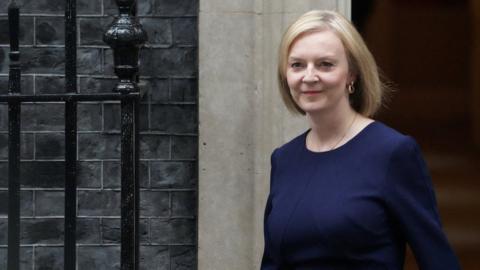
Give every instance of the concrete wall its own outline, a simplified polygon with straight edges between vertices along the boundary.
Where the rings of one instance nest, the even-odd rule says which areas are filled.
[[[141,85],[149,90],[141,105],[140,128],[141,151],[140,155],[141,215],[140,227],[141,239],[141,269],[196,269],[196,199],[197,177],[196,171],[197,143],[197,29],[198,0],[138,0],[139,17],[149,36],[149,42],[141,54]],[[21,254],[21,269],[63,269],[63,244],[64,187],[63,137],[64,123],[63,103],[48,104],[27,104],[22,107],[22,129]],[[79,133],[78,138],[79,177],[78,190],[78,269],[112,270],[120,268],[120,243],[119,112],[119,102],[90,102],[79,105],[78,120]],[[23,65],[22,93],[44,94],[64,91],[64,0],[16,0],[21,8],[21,57]],[[118,11],[114,0],[78,0],[78,52],[79,90],[83,93],[110,92],[116,80],[113,70],[112,52],[102,41],[102,34]],[[0,103],[0,269],[6,269],[8,180],[7,175],[7,106]],[[0,93],[7,93],[8,53],[7,0],[0,0]]]
[[[300,117],[294,118],[285,110],[276,87],[275,74],[277,48],[282,34],[286,27],[301,14],[310,9],[337,9],[350,16],[350,1],[330,0],[305,0],[293,1],[263,0],[235,1],[213,0],[201,0],[199,14],[199,200],[198,235],[198,270],[216,270],[226,269],[233,270],[258,269],[263,248],[263,211],[269,187],[269,159],[272,149],[291,139],[306,128],[304,120]]]

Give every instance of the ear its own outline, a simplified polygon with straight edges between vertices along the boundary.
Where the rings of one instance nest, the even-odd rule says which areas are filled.
[[[356,82],[357,78],[357,74],[352,71],[349,71],[347,78],[347,85],[353,82]]]

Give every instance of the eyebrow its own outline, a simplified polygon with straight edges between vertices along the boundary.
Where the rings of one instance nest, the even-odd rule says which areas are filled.
[[[295,61],[304,60],[302,58],[294,57],[290,57],[289,56],[288,61]]]
[[[323,56],[325,57],[321,57],[317,59],[316,60],[316,61],[321,60],[321,61],[326,60],[330,61],[334,62],[332,61],[337,61],[334,56]],[[300,57],[289,57],[287,61],[289,62],[298,61],[303,61],[304,59]]]

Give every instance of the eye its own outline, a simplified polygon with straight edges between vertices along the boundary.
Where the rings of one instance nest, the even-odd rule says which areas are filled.
[[[323,61],[319,63],[319,66],[325,68],[329,69],[335,66],[334,65],[334,64],[328,61]]]
[[[303,64],[300,62],[292,62],[291,64],[290,62],[290,67],[294,69],[297,69],[303,67]]]

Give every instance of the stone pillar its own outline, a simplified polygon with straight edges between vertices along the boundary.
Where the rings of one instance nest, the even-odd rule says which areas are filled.
[[[306,129],[306,121],[301,117],[294,117],[287,112],[282,103],[276,84],[276,57],[280,38],[288,25],[301,14],[312,9],[337,9],[350,17],[350,0],[301,0],[297,1],[281,0],[239,0],[235,1],[213,0],[200,0],[199,20],[199,183],[198,270],[215,270],[228,269],[233,270],[258,269],[263,249],[263,212],[269,188],[270,152]]]

